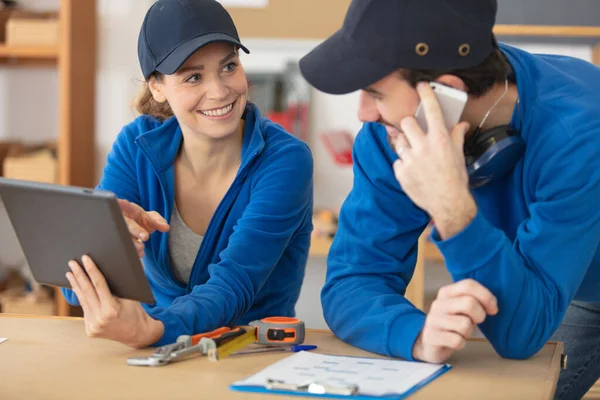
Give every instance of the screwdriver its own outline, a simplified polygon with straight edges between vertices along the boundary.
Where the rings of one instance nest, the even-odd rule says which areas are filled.
[[[255,354],[275,352],[291,352],[308,351],[313,350],[318,347],[314,345],[292,345],[290,346],[275,346],[256,348],[238,351],[239,352],[232,353],[232,355],[240,355]]]

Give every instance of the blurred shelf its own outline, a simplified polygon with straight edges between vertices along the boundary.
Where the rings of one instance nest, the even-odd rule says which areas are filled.
[[[285,0],[270,0],[269,7],[262,9],[253,9],[234,7],[229,7],[229,11],[236,22],[237,29],[247,37],[256,38],[315,39],[322,40],[338,30],[342,24],[351,0],[330,0],[326,1],[318,0],[291,1]],[[552,25],[497,24],[494,29],[497,35],[531,37],[535,36],[585,38],[600,38],[600,29],[595,22],[590,25],[572,25],[577,19],[567,18],[569,25]],[[552,19],[537,16],[536,20],[551,23]],[[288,18],[291,14],[295,18]],[[318,13],[313,12],[318,9]]]
[[[33,60],[56,61],[58,60],[58,46],[7,46],[0,43],[0,59],[6,59],[25,60],[29,61]]]
[[[423,235],[424,240],[420,241],[420,245],[423,252],[425,261],[444,262],[444,258],[435,245],[429,239],[429,230],[426,230]],[[309,252],[309,257],[327,257],[330,248],[332,244],[332,239],[320,237],[313,237],[311,239],[311,246]]]
[[[321,237],[317,237],[313,236],[311,239],[311,245],[309,251],[309,257],[326,257],[332,244],[332,239]]]
[[[95,141],[94,137],[95,117],[96,56],[97,50],[97,0],[58,0],[59,40],[57,46],[8,46],[0,43],[0,67],[39,66],[46,65],[56,67],[58,78],[57,100],[59,113],[57,146],[58,160],[58,184],[85,187],[93,187],[96,180],[95,173]],[[55,313],[62,316],[79,314],[79,309],[70,307],[58,289],[55,289]]]

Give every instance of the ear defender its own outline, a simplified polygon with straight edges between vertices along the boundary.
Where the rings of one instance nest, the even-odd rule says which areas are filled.
[[[525,148],[525,144],[519,133],[513,129],[510,125],[502,125],[483,132],[478,128],[465,144],[464,150],[470,187],[475,188],[480,187],[507,174],[515,165],[523,155]]]
[[[505,175],[512,170],[524,153],[525,143],[518,130],[513,129],[510,125],[501,125],[482,132],[481,128],[491,112],[508,92],[508,81],[516,82],[516,78],[512,69],[509,64],[505,84],[505,91],[487,112],[473,134],[465,141],[464,152],[470,187],[475,188],[482,186]],[[520,118],[520,101],[517,99],[517,104]]]

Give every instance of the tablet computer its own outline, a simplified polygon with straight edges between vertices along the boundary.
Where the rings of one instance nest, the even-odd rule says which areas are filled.
[[[38,283],[61,287],[71,288],[65,274],[69,271],[68,262],[76,259],[81,265],[81,257],[87,254],[92,258],[105,277],[114,296],[151,304],[155,301],[133,242],[115,195],[111,192],[91,189],[0,178],[0,196],[34,277]]]

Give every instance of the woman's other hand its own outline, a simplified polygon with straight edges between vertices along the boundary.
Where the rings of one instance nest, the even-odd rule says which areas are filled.
[[[71,269],[66,275],[83,309],[86,333],[90,337],[104,338],[117,341],[134,348],[141,348],[153,344],[163,336],[164,328],[162,322],[152,319],[145,311],[140,303],[136,301],[121,299],[113,296],[104,277],[90,257],[82,256],[83,268],[75,261],[68,262]]]
[[[156,211],[145,211],[143,208],[136,204],[123,199],[118,199],[119,206],[123,214],[137,251],[140,258],[144,257],[144,242],[147,241],[151,234],[156,231],[167,232],[170,227],[166,220]]]

